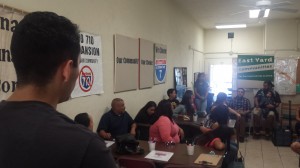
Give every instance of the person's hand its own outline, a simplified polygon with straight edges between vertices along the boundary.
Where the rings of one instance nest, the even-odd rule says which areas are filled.
[[[111,139],[112,137],[110,133],[106,133],[106,135],[107,139]]]
[[[241,118],[241,114],[237,113],[236,115],[238,118],[239,120]]]
[[[270,104],[266,105],[266,107],[270,109],[276,107],[274,105]]]

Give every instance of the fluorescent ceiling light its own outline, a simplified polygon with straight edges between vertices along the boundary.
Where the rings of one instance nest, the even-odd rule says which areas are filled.
[[[265,9],[264,13],[264,17],[268,17],[269,15],[270,9]]]
[[[260,11],[260,9],[257,9],[253,10],[249,10],[249,18],[258,18]]]
[[[237,24],[233,25],[217,25],[216,28],[218,29],[222,29],[237,28],[246,28],[246,24]]]
[[[258,18],[265,17],[265,18],[269,16],[270,9],[260,10],[261,9],[257,9],[253,10],[249,10],[249,18]]]

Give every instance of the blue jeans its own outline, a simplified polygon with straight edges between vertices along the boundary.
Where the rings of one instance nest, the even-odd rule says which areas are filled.
[[[196,98],[195,101],[196,106],[197,110],[197,113],[198,115],[204,112],[206,112],[207,104],[207,99],[203,100]]]

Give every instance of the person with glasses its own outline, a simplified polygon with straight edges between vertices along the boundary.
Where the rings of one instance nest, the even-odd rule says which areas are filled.
[[[239,113],[241,116],[240,120],[238,120],[238,124],[235,125],[238,126],[239,124],[239,128],[236,129],[239,129],[239,140],[240,142],[244,142],[245,132],[245,125],[246,121],[250,118],[249,117],[248,113],[249,114],[251,109],[250,109],[251,107],[249,99],[248,99],[244,97],[245,91],[243,88],[238,88],[236,97],[233,98],[229,103],[229,107],[230,107]],[[233,115],[230,116],[230,117],[235,119],[237,118]]]

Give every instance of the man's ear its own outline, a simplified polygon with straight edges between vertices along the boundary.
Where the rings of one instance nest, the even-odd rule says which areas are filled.
[[[65,64],[62,64],[62,73],[63,81],[66,82],[70,80],[72,73],[73,66],[73,62],[72,60],[68,60],[63,63]]]

